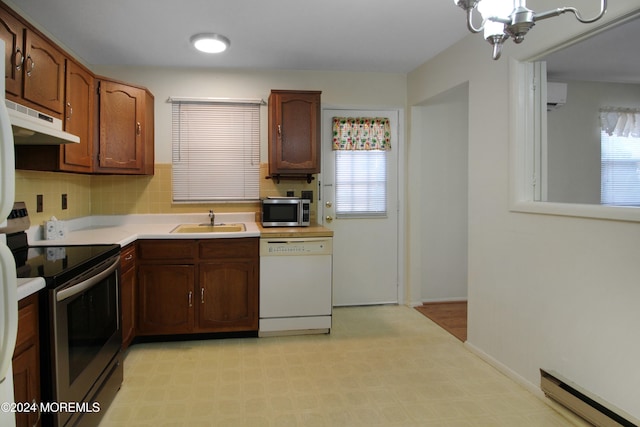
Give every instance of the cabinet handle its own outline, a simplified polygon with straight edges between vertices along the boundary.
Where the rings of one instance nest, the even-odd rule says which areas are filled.
[[[280,137],[282,134],[281,126],[279,123],[277,126],[277,132]]]
[[[141,135],[141,124],[142,123],[138,122],[136,124],[136,135]]]
[[[67,102],[68,113],[67,118],[68,121],[71,120],[72,114],[73,114],[73,110],[71,106],[70,102]]]
[[[27,76],[31,77],[31,74],[35,67],[35,63],[31,56],[29,55],[28,54],[26,59],[27,65]],[[30,66],[29,64],[30,62]]]
[[[191,291],[189,291],[188,296],[188,301],[189,307],[191,307],[194,305],[192,304],[193,292]]]
[[[129,255],[125,257],[125,261],[129,261],[133,259],[133,254],[129,254]]]
[[[204,302],[204,296],[205,288],[201,288],[201,304],[204,304],[205,300]]]
[[[16,51],[14,58],[15,58],[16,70],[19,71],[23,68],[22,67],[24,60],[24,56],[21,50],[18,48]]]

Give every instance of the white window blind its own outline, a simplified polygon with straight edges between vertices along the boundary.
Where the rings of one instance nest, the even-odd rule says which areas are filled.
[[[354,217],[387,216],[387,151],[366,150],[349,151],[339,150],[335,152],[336,166],[335,190],[336,198],[336,217]]]
[[[240,103],[212,101],[184,102],[172,101],[172,171],[173,201],[178,202],[193,202],[247,200],[259,200],[260,135],[259,131],[260,105],[253,103]]]
[[[620,136],[602,130],[601,135],[601,204],[628,206],[640,206],[640,138]]]

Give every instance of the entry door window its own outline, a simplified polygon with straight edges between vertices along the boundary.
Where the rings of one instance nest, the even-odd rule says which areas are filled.
[[[391,148],[389,119],[380,117],[333,117],[333,149],[335,153],[335,189],[336,217],[387,217],[387,153]]]
[[[336,217],[365,217],[374,216],[387,217],[387,151],[337,151],[336,156],[336,180],[335,184],[336,192]]]

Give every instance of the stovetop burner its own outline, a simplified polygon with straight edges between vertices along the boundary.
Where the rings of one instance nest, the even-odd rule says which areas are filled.
[[[30,224],[25,202],[15,202],[13,210],[7,219],[7,227],[1,231],[7,232],[7,245],[14,255],[18,278],[44,277],[48,287],[56,286],[77,275],[87,269],[110,257],[119,253],[121,247],[117,244],[95,245],[55,245],[53,240],[51,246],[29,246],[25,230],[29,228]]]
[[[44,277],[48,286],[62,283],[71,278],[76,276],[88,267],[95,265],[101,261],[119,253],[120,245],[101,245],[53,246],[34,246],[13,250],[18,278]]]

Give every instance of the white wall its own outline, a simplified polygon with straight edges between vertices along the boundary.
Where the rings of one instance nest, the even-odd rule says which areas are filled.
[[[567,15],[538,23],[520,46],[509,41],[500,61],[490,60],[490,46],[478,35],[471,35],[408,75],[408,106],[418,105],[438,94],[467,82],[469,86],[469,318],[468,345],[533,388],[539,387],[539,368],[552,369],[640,419],[638,392],[640,388],[640,342],[637,338],[637,327],[640,323],[640,264],[637,260],[640,237],[640,227],[636,223],[511,212],[509,196],[509,147],[510,127],[509,64],[511,58],[527,58],[586,29]],[[606,19],[610,20],[637,7],[637,1],[623,0],[610,3]],[[419,164],[409,161],[411,179],[421,181],[423,174]],[[420,204],[411,204],[409,214],[411,226],[420,215]],[[416,266],[410,265],[410,289],[418,287]],[[416,149],[411,136],[408,157],[412,158]],[[548,0],[538,9],[558,7]]]
[[[420,253],[414,253],[411,261],[421,266],[420,273],[421,277],[420,300],[423,302],[467,300],[467,237],[468,155],[468,85],[463,84],[430,99],[425,103],[412,108],[412,122],[415,126],[412,130],[412,145],[420,145],[419,165],[422,173],[421,178],[411,184],[416,188],[409,193],[412,197],[418,195],[421,205],[421,231],[419,235]],[[416,231],[412,229],[412,234],[416,236]]]
[[[640,85],[632,84],[568,81],[567,104],[558,109],[548,113],[548,201],[600,204],[600,123],[598,110],[602,107],[637,107],[640,102]]]

